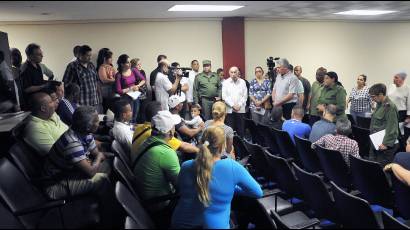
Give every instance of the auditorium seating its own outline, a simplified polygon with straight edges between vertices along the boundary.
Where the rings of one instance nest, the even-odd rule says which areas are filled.
[[[363,128],[356,126],[352,126],[352,133],[353,139],[357,141],[359,144],[359,154],[362,158],[370,156],[369,155],[369,154],[371,146],[371,141],[369,136],[370,134],[370,130],[365,128]]]
[[[401,222],[397,219],[393,217],[389,214],[384,211],[382,213],[382,217],[384,229],[410,229],[410,227]]]
[[[308,140],[299,137],[295,135],[294,134],[294,138],[297,151],[298,154],[304,169],[311,173],[318,173],[322,171],[320,164],[320,162],[315,151],[311,148],[312,143]]]
[[[296,147],[295,146],[289,135],[286,131],[280,130],[273,128],[273,132],[277,143],[279,148],[279,152],[282,157],[289,161],[296,161],[298,160]]]

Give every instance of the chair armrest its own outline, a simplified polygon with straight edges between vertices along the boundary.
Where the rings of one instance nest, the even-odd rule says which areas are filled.
[[[115,153],[109,152],[103,152],[104,156],[109,159],[113,158],[117,155]]]
[[[159,203],[161,202],[170,200],[170,201],[178,199],[181,196],[177,193],[173,193],[175,194],[170,194],[162,196],[151,198],[144,201],[143,202],[144,205],[149,205]]]
[[[320,221],[316,218],[312,218],[314,219],[311,219],[307,221],[296,225],[290,226],[290,229],[306,229],[314,226],[320,223]]]
[[[64,200],[58,200],[54,201],[50,201],[46,203],[39,205],[40,206],[26,208],[22,210],[19,210],[13,213],[15,214],[13,215],[20,216],[43,210],[46,210],[57,207],[60,207],[66,204],[66,201]]]

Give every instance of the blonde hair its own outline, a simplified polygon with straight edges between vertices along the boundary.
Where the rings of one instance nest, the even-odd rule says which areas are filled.
[[[130,62],[131,66],[134,68],[138,67],[137,66],[138,61],[140,61],[140,59],[138,58],[133,58],[135,59],[131,59]]]
[[[221,118],[226,115],[226,104],[224,102],[218,101],[219,102],[215,102],[212,107],[212,118],[216,120]]]
[[[198,153],[195,161],[196,163],[196,186],[199,200],[203,203],[205,207],[208,207],[211,199],[209,193],[209,183],[211,179],[212,168],[214,163],[213,157],[221,153],[225,148],[225,135],[224,131],[221,127],[211,126],[205,130],[201,140],[202,145],[201,145],[199,153]]]

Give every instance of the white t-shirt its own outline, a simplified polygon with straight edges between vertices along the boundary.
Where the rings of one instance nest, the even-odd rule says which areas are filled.
[[[129,153],[131,150],[133,133],[132,126],[130,125],[128,125],[122,122],[115,121],[114,124],[114,128],[113,126],[112,133],[113,135],[115,140],[119,142],[121,146],[124,150],[125,151]]]
[[[240,111],[239,109],[238,113],[245,113],[246,102],[248,97],[248,94],[246,84],[244,80],[240,78],[235,82],[231,79],[233,78],[228,78],[223,82],[222,87],[222,98],[225,102],[227,106],[227,113],[232,113],[233,111],[233,106],[236,104],[240,106]]]
[[[203,122],[202,118],[199,115],[195,116],[192,120],[188,121],[185,121],[185,124],[191,126],[193,127],[191,128],[198,128],[201,123]]]
[[[189,88],[187,92],[187,102],[193,102],[193,87],[195,78],[198,73],[199,75],[199,72],[196,72],[192,70],[189,73],[188,83],[189,87]]]
[[[156,100],[160,102],[161,104],[161,109],[164,110],[169,110],[168,102],[169,96],[168,91],[172,88],[172,84],[168,78],[168,76],[160,72],[158,72],[158,73],[155,80],[155,92]]]
[[[400,111],[407,111],[407,115],[410,115],[410,90],[409,86],[405,85],[400,86],[399,88],[395,85],[393,84],[389,87],[388,92],[388,96],[396,106],[399,112]]]

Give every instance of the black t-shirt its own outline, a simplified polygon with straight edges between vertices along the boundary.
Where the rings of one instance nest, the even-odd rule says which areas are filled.
[[[152,71],[150,75],[150,82],[149,82],[151,87],[155,85],[156,76],[159,71],[160,73],[160,68],[158,67]]]
[[[32,86],[37,86],[45,84],[46,81],[43,78],[43,74],[40,65],[37,65],[37,67],[34,67],[31,62],[28,62],[27,65],[26,69],[21,73],[22,85],[23,90],[24,90]]]

